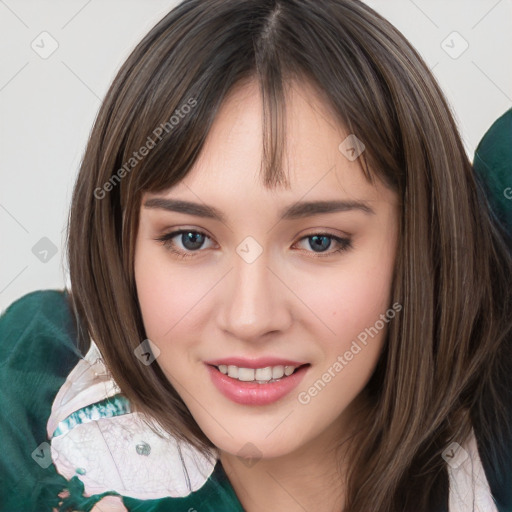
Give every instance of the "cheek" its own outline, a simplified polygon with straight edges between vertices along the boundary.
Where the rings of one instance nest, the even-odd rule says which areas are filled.
[[[201,299],[211,287],[206,280],[198,279],[197,271],[191,267],[181,266],[171,262],[171,256],[167,257],[165,250],[157,244],[153,247],[147,242],[137,248],[134,268],[137,294],[147,336],[157,342],[164,342],[168,340],[187,340],[187,333],[195,332],[195,319],[200,313],[203,305]]]
[[[347,345],[362,331],[371,326],[389,309],[392,281],[393,263],[391,258],[387,258],[382,254],[375,256],[369,251],[364,254],[360,252],[344,262],[335,268],[325,269],[322,273],[316,272],[314,276],[300,276],[301,287],[297,293],[304,301],[315,316],[325,333],[324,340],[332,340],[334,348],[340,349]]]
[[[180,274],[169,273],[169,267],[162,256],[162,248],[157,245],[153,248],[146,242],[139,245],[136,250],[136,256],[134,268],[137,293],[147,336],[157,342],[176,322],[175,318],[180,312],[183,302],[180,298],[181,292]]]

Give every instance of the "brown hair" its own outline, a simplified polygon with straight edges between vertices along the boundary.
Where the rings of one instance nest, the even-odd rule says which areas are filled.
[[[360,163],[370,183],[377,177],[398,192],[401,202],[400,235],[391,300],[403,304],[403,310],[390,325],[383,352],[366,390],[373,407],[363,414],[351,446],[346,512],[428,511],[446,501],[448,481],[442,452],[452,440],[464,444],[472,424],[477,432],[486,432],[480,448],[490,454],[495,468],[503,467],[500,453],[509,432],[500,390],[510,388],[512,314],[511,295],[512,260],[504,229],[492,217],[480,184],[476,181],[447,101],[426,64],[401,33],[381,16],[359,0],[186,0],[166,15],[139,43],[115,77],[102,105],[89,140],[74,191],[68,229],[68,251],[73,307],[83,326],[81,343],[85,350],[89,334],[95,340],[121,390],[134,405],[178,437],[205,451],[213,447],[157,364],[143,369],[133,351],[146,337],[138,302],[133,266],[140,203],[143,191],[162,191],[184,179],[196,160],[217,112],[228,91],[245,80],[258,79],[263,99],[264,125],[264,183],[266,187],[289,186],[280,166],[284,153],[285,83],[307,79],[315,85],[338,121],[367,145]],[[157,144],[140,160],[132,155],[152,139]]]

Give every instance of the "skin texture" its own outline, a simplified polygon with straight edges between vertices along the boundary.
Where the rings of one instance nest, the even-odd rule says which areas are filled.
[[[182,182],[165,192],[144,195],[140,212],[140,224],[136,242],[135,271],[137,290],[147,335],[161,351],[157,361],[190,410],[202,430],[219,449],[221,461],[246,511],[289,510],[339,511],[343,503],[343,467],[338,469],[333,447],[354,427],[350,418],[379,359],[388,323],[368,343],[306,404],[299,403],[298,394],[308,390],[349,349],[359,333],[372,326],[389,308],[399,224],[398,195],[379,182],[372,186],[365,179],[357,161],[350,161],[337,147],[349,135],[332,117],[313,87],[306,83],[292,84],[287,97],[287,158],[283,162],[291,183],[291,189],[266,190],[258,174],[261,158],[261,99],[255,82],[233,89],[220,110],[198,161]],[[227,399],[213,386],[203,361],[230,356],[258,357],[267,355],[307,362],[311,365],[299,387],[275,403],[263,406],[239,405]],[[330,200],[364,200],[375,212],[372,216],[358,210],[317,215],[290,221],[278,219],[279,210],[298,201]],[[211,205],[225,213],[226,222],[142,206],[149,197],[178,198]],[[182,235],[174,236],[175,247],[191,254],[192,258],[180,259],[155,238],[182,228],[197,230],[208,235],[198,250],[183,245]],[[236,247],[249,235],[264,249],[261,255],[250,265],[236,253]],[[351,239],[352,247],[341,253],[333,252],[341,246],[332,238],[323,253],[308,236],[322,233]],[[255,459],[250,465],[236,455],[248,450],[252,442]]]

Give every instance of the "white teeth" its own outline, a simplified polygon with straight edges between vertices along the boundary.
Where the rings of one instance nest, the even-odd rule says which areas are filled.
[[[290,366],[285,366],[284,370],[284,374],[287,376],[291,375],[295,369],[294,367]]]
[[[277,379],[283,377],[284,373],[284,366],[280,365],[281,366],[276,366],[272,368],[272,377],[273,379]]]
[[[280,379],[284,376],[289,376],[294,372],[297,367],[280,365],[272,367],[267,367],[255,369],[249,368],[240,368],[234,365],[219,365],[218,370],[222,373],[232,378],[247,382],[255,381],[261,384]]]
[[[238,371],[238,380],[243,381],[254,381],[255,371],[254,369],[244,368],[239,368]]]
[[[266,367],[264,368],[260,368],[256,369],[255,374],[255,379],[259,381],[269,381],[272,377],[272,367]]]

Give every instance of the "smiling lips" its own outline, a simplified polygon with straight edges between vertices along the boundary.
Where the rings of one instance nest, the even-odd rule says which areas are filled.
[[[275,402],[286,395],[297,386],[311,365],[294,361],[271,358],[252,360],[234,358],[207,362],[206,365],[213,383],[222,394],[236,403],[247,405],[265,405]]]

